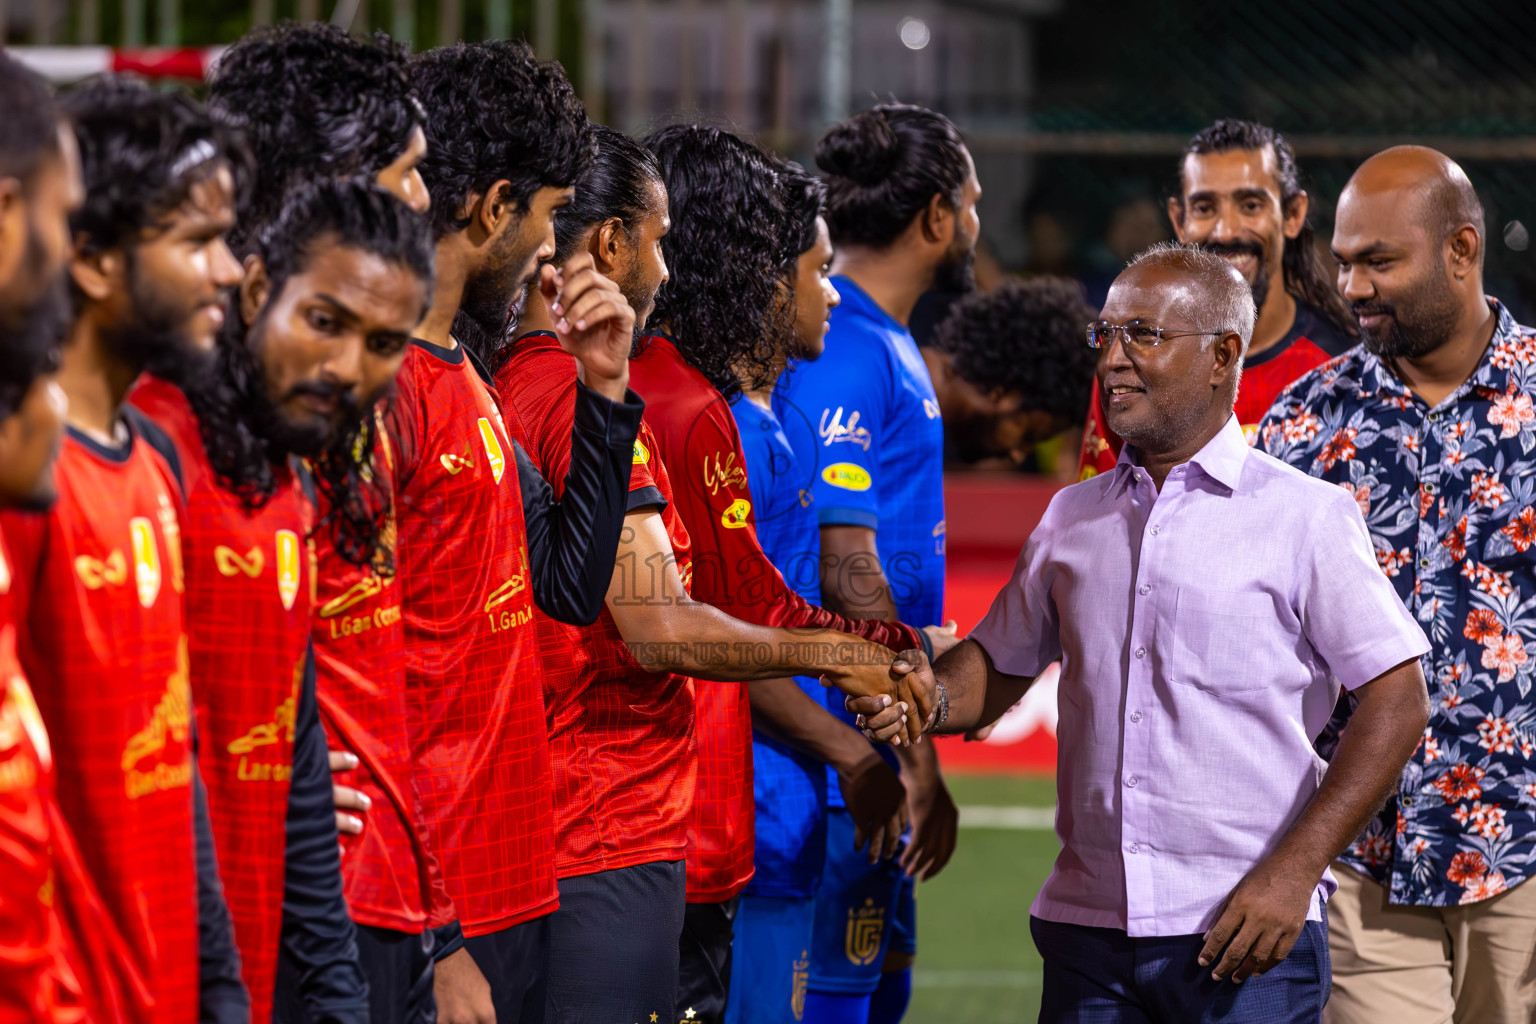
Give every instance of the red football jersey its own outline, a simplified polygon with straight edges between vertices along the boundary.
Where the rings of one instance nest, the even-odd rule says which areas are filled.
[[[354,773],[337,773],[336,782],[362,790],[372,800],[361,836],[342,835],[344,892],[351,917],[361,924],[416,934],[426,926],[428,905],[448,902],[438,865],[426,843],[425,822],[410,751],[400,590],[396,576],[357,566],[341,557],[334,544],[319,544],[314,633],[319,711],[332,749],[344,749],[358,756],[360,766]],[[392,480],[393,453],[385,436],[380,436],[374,460],[381,479]],[[393,506],[380,538],[392,551],[396,540]]]
[[[315,512],[296,473],[286,466],[276,468],[279,486],[262,508],[248,513],[238,496],[220,484],[206,454],[192,408],[179,390],[161,379],[145,377],[130,399],[168,433],[178,449],[186,495],[182,538],[193,698],[201,737],[200,766],[207,790],[211,824],[254,1020],[265,1021],[271,1017],[284,892],[287,806],[294,751],[294,726],[310,638],[314,577],[308,540]]]
[[[59,499],[47,513],[5,512],[0,518],[14,547],[13,570],[23,666],[33,683],[55,752],[60,806],[132,960],[129,964],[88,964],[91,977],[127,966],[147,983],[146,1000],[129,1006],[129,1020],[192,1023],[200,1011],[197,888],[193,835],[191,721],[178,485],[162,457],[137,435],[124,449],[109,449],[70,429],[55,468]]]
[[[553,849],[553,814],[543,692],[519,482],[512,445],[492,391],[460,347],[449,350],[417,341],[405,357],[387,420],[395,456],[398,580],[402,612],[411,749],[431,847],[439,860],[452,906],[436,901],[427,910],[433,926],[457,917],[467,936],[497,931],[554,911],[558,904]]]
[[[1255,362],[1245,364],[1240,380],[1235,413],[1249,443],[1253,445],[1258,425],[1285,387],[1307,372],[1332,358],[1327,352],[1303,335],[1288,342],[1284,340],[1274,348],[1259,354]],[[1097,382],[1095,382],[1079,460],[1079,481],[1113,470],[1124,442],[1108,426],[1103,414]]]
[[[557,874],[563,878],[684,857],[697,769],[692,683],[686,676],[650,673],[635,662],[606,606],[595,624],[585,628],[562,623],[536,609],[554,787]],[[542,332],[521,337],[497,381],[503,410],[516,410],[525,433],[518,437],[558,496],[569,469],[575,412],[576,363],[554,336]],[[635,445],[630,485],[630,507],[666,503],[661,513],[685,585],[690,575],[689,540],[673,504],[672,490],[653,435],[643,421]]]
[[[769,626],[831,628],[857,634],[898,651],[921,646],[913,628],[879,620],[850,620],[808,603],[787,585],[758,543],[742,449],[735,420],[723,396],[695,369],[685,362],[667,336],[651,334],[630,366],[631,387],[647,401],[646,417],[659,441],[661,458],[672,474],[677,508],[692,543],[692,595],[742,620]],[[697,682],[696,689],[699,773],[689,831],[687,885],[689,902],[713,902],[731,898],[747,886],[753,871],[754,815],[751,715],[745,683]]]
[[[89,1019],[84,1011],[82,990],[73,955],[55,898],[58,888],[55,827],[63,821],[54,800],[51,753],[48,738],[18,657],[11,590],[12,576],[5,543],[0,538],[0,1024],[68,1024]]]

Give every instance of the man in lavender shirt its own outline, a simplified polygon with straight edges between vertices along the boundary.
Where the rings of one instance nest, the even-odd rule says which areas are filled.
[[[1128,442],[1115,469],[1059,492],[1019,558],[1015,576],[972,635],[929,667],[919,652],[902,655],[920,705],[934,700],[930,731],[964,732],[997,720],[1051,661],[1061,659],[1057,830],[1063,850],[1032,907],[1032,932],[1045,962],[1041,1022],[1318,1021],[1330,984],[1324,905],[1335,884],[1327,869],[1391,792],[1427,721],[1430,706],[1419,662],[1429,643],[1379,569],[1355,498],[1248,446],[1232,412],[1243,356],[1256,317],[1249,288],[1226,261],[1200,250],[1162,245],[1140,256],[1116,280],[1090,333],[1108,424]],[[1311,744],[1328,720],[1341,685],[1359,696],[1359,708],[1330,766],[1317,757]],[[894,736],[903,705],[873,698],[849,702],[874,740]]]

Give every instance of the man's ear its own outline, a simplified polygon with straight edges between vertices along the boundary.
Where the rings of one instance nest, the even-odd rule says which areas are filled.
[[[941,193],[935,193],[921,215],[921,227],[925,241],[941,245],[947,249],[952,242],[955,228],[955,212],[951,207],[947,198]]]
[[[486,238],[494,237],[497,233],[504,229],[513,212],[514,205],[512,201],[510,183],[505,180],[499,180],[490,186],[480,199],[473,214],[474,220],[473,228],[477,228]]]
[[[597,271],[606,277],[612,278],[620,260],[620,250],[625,237],[625,229],[622,219],[612,216],[593,229],[589,248],[594,258]]]
[[[1240,372],[1244,347],[1240,335],[1234,331],[1229,331],[1217,338],[1212,344],[1213,354],[1213,363],[1210,379],[1211,388],[1218,390]]]
[[[1176,237],[1182,245],[1186,242],[1183,229],[1184,211],[1184,205],[1180,196],[1168,196],[1166,203],[1167,215]]]
[[[259,255],[251,254],[244,262],[244,276],[239,288],[239,303],[242,320],[247,327],[254,323],[270,296],[271,284],[264,262]]]
[[[26,251],[29,231],[28,217],[22,183],[14,177],[0,179],[0,285],[8,284],[19,270]]]
[[[1446,261],[1447,267],[1458,281],[1464,279],[1467,275],[1478,267],[1482,251],[1482,241],[1476,228],[1470,224],[1464,224],[1449,237],[1446,244]]]
[[[68,273],[73,284],[91,301],[104,303],[122,283],[125,266],[124,254],[118,248],[86,254],[81,251],[89,242],[88,236],[80,235],[75,238],[75,251],[68,264]]]
[[[1303,228],[1309,208],[1309,196],[1305,191],[1301,191],[1283,206],[1284,217],[1283,224],[1283,234],[1288,239],[1295,239]]]

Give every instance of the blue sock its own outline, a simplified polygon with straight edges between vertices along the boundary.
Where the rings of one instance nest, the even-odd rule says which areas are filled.
[[[871,999],[870,994],[850,994],[809,991],[806,996],[803,1024],[869,1024]]]
[[[899,1024],[905,1013],[911,997],[912,981],[911,968],[899,971],[884,973],[877,989],[871,998],[868,1024]]]

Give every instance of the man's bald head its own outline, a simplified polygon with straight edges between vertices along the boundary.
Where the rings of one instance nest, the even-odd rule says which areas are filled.
[[[1404,145],[1390,148],[1367,159],[1352,176],[1341,196],[1342,204],[1351,192],[1373,196],[1391,192],[1401,193],[1407,201],[1402,208],[1404,217],[1418,218],[1425,227],[1433,231],[1436,240],[1443,240],[1467,225],[1472,226],[1480,239],[1484,237],[1485,227],[1483,206],[1469,178],[1460,165],[1441,152],[1425,146]]]
[[[1241,337],[1244,354],[1251,341],[1257,314],[1251,288],[1239,272],[1224,259],[1197,246],[1169,242],[1156,244],[1137,255],[1128,265],[1122,276],[1159,267],[1189,280],[1175,306],[1204,331],[1237,333]],[[1203,339],[1201,347],[1208,348],[1218,336],[1214,334]]]

